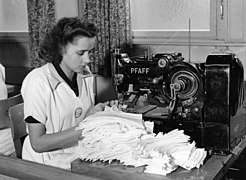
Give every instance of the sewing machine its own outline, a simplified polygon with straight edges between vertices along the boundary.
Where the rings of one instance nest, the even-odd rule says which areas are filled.
[[[180,53],[159,53],[149,56],[130,58],[127,53],[122,53],[118,49],[114,55],[113,69],[114,87],[118,95],[118,98],[126,112],[143,113],[143,120],[154,121],[154,132],[168,132],[176,128],[184,130],[186,134],[191,135],[191,140],[195,140],[198,147],[204,147],[212,153],[227,154],[234,151],[236,146],[240,143],[246,132],[246,113],[243,107],[244,95],[244,72],[242,64],[237,56],[232,53],[215,53],[209,54],[203,63],[196,63],[186,62]]]

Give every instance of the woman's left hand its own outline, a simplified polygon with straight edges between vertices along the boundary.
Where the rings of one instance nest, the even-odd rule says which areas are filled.
[[[117,107],[118,107],[119,103],[118,100],[109,100],[111,101],[107,101],[103,103],[106,107],[107,106],[114,107],[112,106]]]
[[[118,100],[109,100],[111,101],[107,101],[103,103],[101,103],[101,102],[97,104],[90,109],[88,111],[86,115],[86,117],[90,115],[95,114],[97,112],[104,111],[106,105],[107,106],[114,107],[118,107],[119,103],[118,104]]]
[[[116,106],[117,108],[119,104],[118,100],[113,100],[109,101],[108,105],[111,107]]]
[[[104,111],[105,107],[108,103],[107,102],[105,103],[99,103],[94,106],[90,108],[86,114],[86,117],[90,115],[92,115],[96,113],[97,112]]]

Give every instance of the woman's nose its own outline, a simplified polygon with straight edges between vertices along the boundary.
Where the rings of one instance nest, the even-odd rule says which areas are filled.
[[[83,62],[88,63],[90,63],[89,53],[85,53],[83,57]]]

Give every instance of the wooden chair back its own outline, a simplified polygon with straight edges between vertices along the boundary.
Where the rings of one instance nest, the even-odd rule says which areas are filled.
[[[21,103],[10,107],[8,113],[10,119],[11,125],[12,123],[13,137],[15,147],[16,155],[18,158],[22,158],[22,148],[25,137],[27,136],[26,125],[24,121],[24,103]]]
[[[9,112],[10,108],[16,105],[23,103],[23,99],[21,95],[22,94],[18,94],[18,95],[13,96],[3,100],[0,100],[0,130],[4,129],[11,128],[13,139],[14,141],[14,137],[16,133],[13,131],[15,131],[13,127],[14,127],[12,122],[11,121],[9,116]],[[16,155],[17,154],[13,155],[16,156]]]
[[[18,94],[18,95],[13,96],[6,99],[0,100],[0,129],[3,129],[11,127],[11,124],[9,120],[8,112],[10,107],[15,105],[18,104],[23,103],[23,99],[21,95],[22,94]]]

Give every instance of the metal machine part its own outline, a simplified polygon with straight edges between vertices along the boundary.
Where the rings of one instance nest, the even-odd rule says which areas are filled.
[[[130,58],[124,54],[118,55],[114,71],[114,84],[116,90],[123,103],[129,101],[134,93],[134,98],[132,99],[129,107],[133,110],[139,99],[142,95],[149,101],[144,103],[144,108],[148,105],[155,105],[159,107],[143,114],[144,120],[151,120],[157,122],[158,131],[166,132],[176,128],[182,129],[194,139],[198,146],[208,148],[206,149],[222,153],[228,153],[235,147],[246,134],[246,113],[243,114],[242,108],[245,94],[243,86],[244,74],[243,66],[238,58],[235,54],[231,53],[210,54],[204,63],[196,63],[186,62],[180,53],[159,53],[146,60],[144,57]]]

